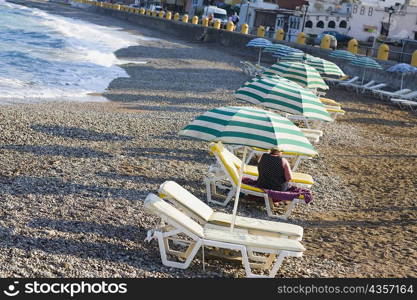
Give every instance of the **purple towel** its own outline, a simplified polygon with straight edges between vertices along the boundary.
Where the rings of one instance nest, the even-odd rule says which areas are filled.
[[[290,201],[301,196],[305,197],[304,198],[305,203],[309,203],[313,200],[311,191],[307,189],[300,188],[293,186],[291,186],[286,192],[280,191],[270,190],[262,188],[268,195],[272,200],[273,202]],[[243,176],[242,183],[253,186],[256,186],[257,181],[250,178],[244,177]]]

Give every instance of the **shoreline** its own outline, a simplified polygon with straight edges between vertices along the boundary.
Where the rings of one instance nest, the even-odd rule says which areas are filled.
[[[110,101],[103,103],[45,103],[0,107],[0,124],[3,134],[0,138],[0,188],[5,192],[0,197],[0,230],[4,237],[0,244],[0,277],[225,277],[244,276],[240,264],[214,259],[206,260],[207,273],[202,271],[200,257],[186,271],[163,267],[155,243],[143,243],[147,230],[157,219],[144,212],[142,203],[147,193],[155,191],[164,180],[175,180],[201,199],[205,199],[205,190],[202,179],[213,158],[207,154],[206,143],[178,138],[177,132],[198,114],[214,107],[237,104],[232,92],[248,79],[239,68],[239,58],[204,45],[169,38],[158,32],[136,27],[118,20],[68,7],[63,13],[143,35],[161,39],[141,41],[141,44],[118,50],[115,54],[121,59],[130,57],[150,62],[146,64],[128,64],[122,66],[131,77],[114,79],[104,96]],[[417,159],[415,146],[417,123],[413,115],[374,99],[333,88],[327,96],[341,102],[347,114],[324,128],[325,135],[317,146],[320,156],[312,161],[303,163],[300,170],[312,175],[316,182],[312,189],[315,201],[310,205],[297,205],[289,222],[303,226],[305,231],[302,244],[307,248],[302,259],[286,259],[276,277],[415,277],[417,257],[415,238],[417,231],[416,205],[412,198],[417,191],[416,176],[412,176]],[[241,202],[238,214],[267,219],[263,207],[254,203]],[[212,206],[216,210],[230,212],[232,207]]]

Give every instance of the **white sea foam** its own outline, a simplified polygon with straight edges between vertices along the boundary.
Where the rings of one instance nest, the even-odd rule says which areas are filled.
[[[24,12],[24,16],[35,22],[48,34],[64,41],[63,46],[58,49],[43,47],[40,52],[37,46],[24,51],[30,59],[35,60],[36,66],[32,72],[11,69],[10,73],[0,72],[0,103],[30,102],[48,100],[75,100],[80,101],[85,100],[92,101],[105,99],[100,97],[90,97],[88,93],[99,93],[104,91],[112,80],[119,77],[128,77],[127,73],[116,65],[130,62],[125,60],[120,60],[114,55],[114,51],[137,44],[139,40],[147,38],[125,32],[119,28],[102,26],[74,19],[49,14],[40,10],[7,3],[0,0],[0,8],[17,8]],[[136,64],[144,62],[132,61]],[[14,60],[20,59],[13,56]]]

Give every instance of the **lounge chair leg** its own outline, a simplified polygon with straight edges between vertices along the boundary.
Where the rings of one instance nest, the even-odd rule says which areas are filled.
[[[168,260],[167,254],[167,250],[170,251],[167,247],[166,240],[166,236],[165,239],[162,232],[155,232],[155,234],[158,240],[158,242],[162,263],[167,266],[177,268],[183,269],[187,269],[189,266],[191,262],[197,253],[202,244],[201,240],[197,241],[195,244],[191,244],[187,250],[186,249],[185,254],[188,254],[185,261],[181,263]]]
[[[211,193],[211,184],[212,184],[210,180],[207,178],[204,179],[204,180],[206,184],[207,201],[207,202],[211,202],[212,198]]]
[[[251,151],[247,157],[247,160],[246,158],[245,164],[249,164],[254,154],[254,151]]]
[[[283,261],[285,257],[289,255],[290,254],[286,251],[280,251],[278,257],[273,265],[272,270],[271,268],[267,275],[259,275],[252,273],[251,267],[250,264],[246,250],[241,250],[242,254],[242,263],[244,267],[246,272],[246,276],[249,278],[264,278],[268,277],[270,278],[274,278],[282,264]],[[269,269],[274,260],[276,256],[275,254],[271,254],[267,259],[264,265],[263,265],[262,269],[266,270]]]
[[[285,251],[280,251],[280,252],[276,261],[272,269],[270,270],[269,275],[270,278],[274,278],[282,264],[283,261],[286,256],[288,256],[288,253]]]
[[[269,196],[265,194],[264,198],[265,202],[265,206],[267,211],[268,216],[273,217],[278,217],[273,213],[272,209],[274,206],[274,204],[271,198],[267,197]]]
[[[284,219],[288,219],[288,218],[290,215],[292,211],[295,206],[299,201],[298,197],[297,199],[293,199],[288,205],[288,207],[284,215],[283,216]]]

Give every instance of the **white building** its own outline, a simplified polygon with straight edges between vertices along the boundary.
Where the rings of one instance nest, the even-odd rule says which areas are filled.
[[[309,5],[305,19],[304,32],[311,35],[317,35],[325,31],[336,31],[342,34],[347,34],[348,30],[348,25],[350,20],[350,16],[352,4],[348,2],[340,0],[310,0]]]
[[[391,39],[417,39],[417,1],[411,1],[397,0],[397,2],[387,0],[383,1],[379,0],[368,0],[362,4],[353,4],[349,26],[348,34],[360,41],[369,41],[380,36],[387,36]],[[386,2],[388,6],[384,4]]]
[[[238,27],[241,27],[244,23],[248,24],[251,29],[255,30],[261,25],[265,27],[267,31],[269,30],[275,30],[277,13],[278,7],[274,0],[253,0],[242,3],[240,10]]]

